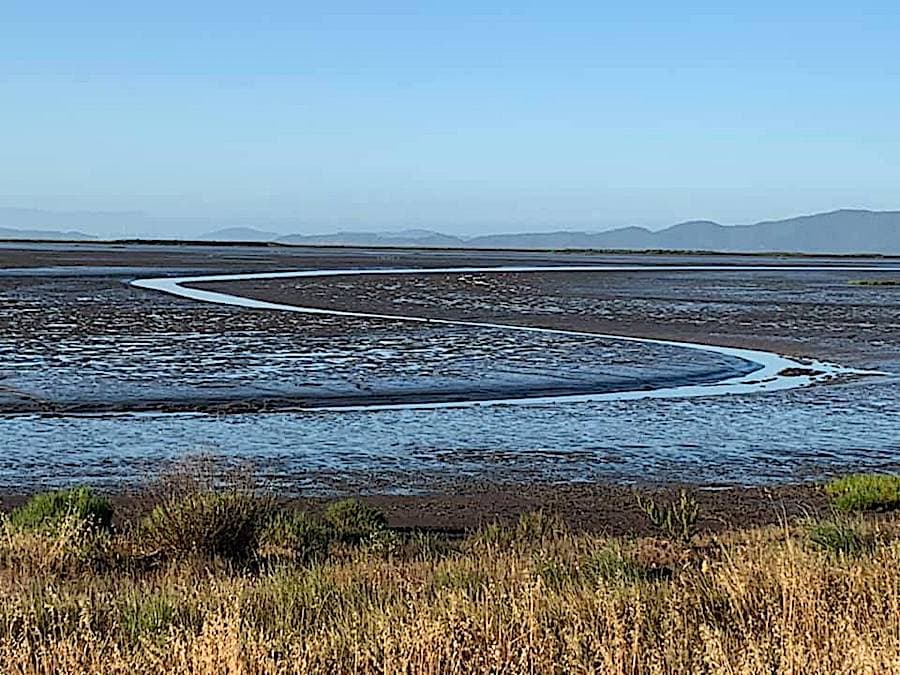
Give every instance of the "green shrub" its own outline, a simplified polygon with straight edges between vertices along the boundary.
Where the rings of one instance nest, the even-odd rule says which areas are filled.
[[[386,528],[386,520],[381,512],[354,499],[346,499],[331,503],[325,508],[324,515],[325,520],[333,527],[337,535],[345,541],[356,543],[378,531]]]
[[[9,526],[18,531],[30,531],[50,533],[56,532],[64,522],[71,521],[83,522],[92,527],[107,530],[111,527],[113,510],[108,500],[94,494],[89,487],[78,487],[65,490],[43,493],[33,496],[27,503],[11,512],[8,519]]]
[[[832,480],[825,486],[825,490],[835,507],[842,511],[885,511],[900,508],[900,476],[881,474],[858,474]]]
[[[280,511],[266,522],[260,534],[259,546],[262,554],[267,557],[286,557],[294,560],[305,561],[322,559],[327,556],[330,543],[334,535],[331,528],[302,511],[295,510],[291,511]]]
[[[141,541],[151,552],[170,557],[198,555],[208,557],[219,557],[231,560],[242,560],[251,556],[256,550],[262,526],[271,513],[271,506],[268,500],[235,491],[224,492],[200,491],[185,496],[172,498],[156,506],[143,520],[141,530]]]
[[[815,521],[807,525],[807,532],[810,542],[816,547],[831,553],[856,556],[871,552],[876,548],[877,542],[875,535],[865,527],[862,522],[841,517]]]
[[[670,502],[661,503],[651,498],[644,498],[638,495],[637,500],[639,508],[643,511],[650,521],[662,534],[671,539],[687,542],[693,537],[699,517],[699,504],[682,489],[678,499]]]
[[[629,556],[611,546],[606,546],[593,552],[582,560],[581,567],[585,577],[597,583],[606,582],[631,583],[643,580],[648,577],[648,571]]]

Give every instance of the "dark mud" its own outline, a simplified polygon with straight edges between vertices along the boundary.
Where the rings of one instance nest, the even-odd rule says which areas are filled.
[[[542,511],[559,516],[574,530],[604,533],[613,536],[641,536],[658,534],[637,505],[637,495],[663,502],[677,499],[683,488],[697,501],[701,511],[697,524],[699,532],[714,533],[757,526],[777,524],[822,514],[828,511],[827,499],[820,487],[812,485],[784,485],[761,488],[740,487],[712,490],[677,485],[660,488],[634,488],[603,484],[583,485],[554,485],[474,486],[461,484],[452,492],[412,496],[368,495],[360,499],[384,512],[390,527],[403,530],[423,529],[453,535],[461,535],[491,523],[514,524],[521,515],[536,511]],[[121,521],[135,519],[150,508],[160,496],[139,493],[112,493],[111,499]],[[286,499],[291,506],[315,512],[320,511],[329,499],[320,497]],[[28,494],[7,494],[0,496],[0,509],[7,510],[25,503]]]

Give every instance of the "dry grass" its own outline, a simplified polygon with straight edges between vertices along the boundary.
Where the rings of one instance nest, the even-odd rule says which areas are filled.
[[[76,525],[54,534],[5,531],[0,539],[0,673],[292,673],[296,672],[479,673],[883,673],[900,671],[900,526],[889,520],[854,521],[853,527],[865,527],[877,545],[851,555],[810,542],[808,527],[760,529],[691,544],[657,540],[613,540],[571,533],[543,514],[523,521],[518,528],[486,530],[462,542],[441,542],[427,536],[375,538],[353,546],[337,541],[324,561],[243,564],[198,558],[151,562],[132,556],[133,544],[125,535],[95,534]]]

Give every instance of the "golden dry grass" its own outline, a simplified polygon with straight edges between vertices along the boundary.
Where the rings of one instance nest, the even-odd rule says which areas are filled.
[[[442,552],[425,545],[338,547],[327,561],[309,566],[283,562],[238,568],[216,561],[186,560],[152,564],[133,555],[128,539],[94,535],[75,523],[52,537],[6,530],[0,543],[0,668],[3,673],[344,673],[900,673],[900,545],[893,522],[861,524],[877,543],[872,549],[846,554],[814,547],[803,529],[759,529],[691,546],[654,540],[613,540],[569,533],[562,527],[539,522],[537,527],[485,531]]]

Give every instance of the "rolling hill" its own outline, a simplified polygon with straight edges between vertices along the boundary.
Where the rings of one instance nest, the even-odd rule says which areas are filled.
[[[0,240],[53,240],[76,241],[89,241],[97,238],[96,237],[76,231],[63,231],[36,229],[23,229],[0,227]]]
[[[746,225],[724,225],[711,221],[688,221],[655,231],[640,227],[626,227],[600,232],[563,231],[486,235],[464,238],[447,235],[427,230],[416,230],[392,233],[346,232],[322,235],[294,235],[277,238],[278,242],[288,244],[323,245],[502,248],[509,249],[554,249],[695,250],[752,253],[759,252],[826,253],[843,254],[873,253],[900,255],[900,211],[874,211],[846,209],[825,213]]]

